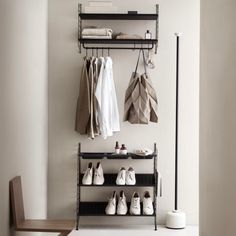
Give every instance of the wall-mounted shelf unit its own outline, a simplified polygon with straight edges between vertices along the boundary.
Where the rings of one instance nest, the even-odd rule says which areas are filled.
[[[90,49],[102,50],[105,49],[109,50],[112,49],[130,49],[134,50],[139,49],[149,50],[155,48],[155,53],[157,53],[158,41],[158,37],[159,21],[158,17],[159,13],[159,5],[156,5],[156,14],[130,14],[108,13],[103,14],[99,13],[82,13],[82,4],[79,4],[78,9],[78,35],[79,51],[81,54],[82,47],[87,50]],[[117,20],[121,21],[126,20],[137,20],[141,21],[142,20],[146,20],[155,21],[155,30],[154,39],[114,39],[116,38],[110,39],[82,39],[82,26],[84,20]],[[113,46],[115,45],[123,45],[121,46]],[[127,44],[129,46],[123,46]],[[103,46],[100,45],[103,44]]]
[[[91,216],[106,216],[110,217],[111,215],[105,215],[105,209],[108,202],[97,202],[99,201],[87,202],[81,200],[81,192],[84,187],[89,188],[97,188],[108,187],[119,188],[121,187],[126,189],[129,188],[141,188],[145,187],[153,189],[153,199],[154,211],[153,215],[131,215],[128,213],[125,215],[112,215],[112,218],[116,216],[123,217],[154,217],[154,229],[157,230],[157,195],[158,183],[157,160],[157,151],[156,144],[154,144],[154,149],[153,153],[147,156],[141,156],[131,153],[126,154],[128,155],[122,155],[110,153],[100,152],[81,152],[81,145],[79,142],[78,151],[77,174],[77,212],[77,221],[76,228],[78,231],[79,225],[79,221],[80,217]],[[142,160],[149,161],[153,161],[153,169],[152,173],[136,173],[136,185],[116,185],[116,181],[117,173],[104,173],[104,177],[105,181],[103,185],[83,185],[82,183],[83,173],[82,175],[81,162],[83,160],[102,160],[105,158],[111,161],[115,160],[126,161],[126,159],[132,159],[135,161]],[[129,209],[130,204],[129,201],[127,204]]]

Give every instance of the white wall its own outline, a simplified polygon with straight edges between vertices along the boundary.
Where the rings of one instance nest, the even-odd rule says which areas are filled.
[[[236,176],[235,172],[236,160],[235,156],[236,108],[235,104],[236,96],[235,90],[236,84],[236,71],[235,67],[236,57],[236,29],[234,25],[236,18],[235,12],[236,6],[236,2],[233,0],[220,1],[222,0],[203,0],[201,3],[201,55],[200,108],[200,209],[200,236],[208,236],[235,235],[235,203],[236,195],[235,180]]]
[[[49,173],[48,212],[50,217],[69,218],[75,216],[76,182],[76,161],[77,143],[82,141],[82,150],[91,151],[112,151],[116,140],[127,145],[130,150],[143,146],[152,148],[155,141],[157,142],[159,151],[159,169],[163,176],[164,184],[164,195],[159,204],[159,223],[163,223],[165,214],[169,210],[173,209],[174,179],[174,136],[175,118],[174,114],[175,108],[175,38],[172,33],[180,31],[185,33],[181,40],[180,103],[180,192],[179,206],[188,214],[188,224],[198,224],[198,106],[199,74],[198,70],[199,62],[199,25],[200,5],[198,0],[180,0],[176,1],[166,0],[156,1],[152,0],[144,1],[113,1],[123,12],[136,9],[141,12],[155,12],[155,4],[160,2],[160,36],[158,53],[155,57],[156,70],[150,71],[153,82],[158,94],[159,106],[159,124],[151,124],[147,126],[129,124],[121,122],[121,132],[105,141],[98,137],[95,141],[90,141],[85,137],[79,136],[74,130],[75,113],[83,54],[78,54],[77,43],[77,0],[49,0]],[[114,74],[121,120],[123,115],[123,104],[125,91],[136,62],[137,51],[111,51],[114,64]],[[105,22],[117,31],[130,31],[143,34],[146,29],[155,28],[152,22]],[[89,200],[95,195],[95,198],[106,199],[113,189],[87,190],[82,196]],[[123,163],[119,161],[112,162],[104,161],[103,164],[105,171],[117,171]],[[152,166],[141,161],[134,164],[128,161],[125,165],[134,165],[137,172],[148,170]],[[153,224],[152,220],[133,220],[129,219],[131,223],[141,223]],[[110,220],[93,218],[98,223],[103,223]],[[83,218],[82,223],[90,223],[90,219]],[[101,26],[104,22],[97,22]],[[84,4],[88,1],[80,1]],[[131,196],[132,191],[127,195]]]
[[[0,203],[0,236],[6,236],[14,234],[10,231],[9,182],[15,175],[22,175],[26,217],[35,218],[41,218],[46,217],[47,210],[47,0],[26,0],[16,1],[2,0],[0,3],[0,53],[0,125],[0,194],[1,198]],[[26,235],[25,233],[18,235]],[[29,233],[28,235],[36,235]]]

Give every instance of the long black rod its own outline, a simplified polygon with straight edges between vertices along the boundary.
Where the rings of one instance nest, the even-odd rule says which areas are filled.
[[[176,128],[175,137],[175,210],[178,210],[178,109],[179,91],[179,37],[177,34],[176,47],[176,122],[175,124]]]

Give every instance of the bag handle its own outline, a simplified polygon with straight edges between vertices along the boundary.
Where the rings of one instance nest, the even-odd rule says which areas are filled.
[[[145,50],[141,49],[139,51],[136,67],[135,70],[135,75],[137,73],[138,65],[139,65],[140,55],[141,51],[142,51],[143,59],[144,68],[145,74],[147,74],[146,63],[144,52],[144,51]]]

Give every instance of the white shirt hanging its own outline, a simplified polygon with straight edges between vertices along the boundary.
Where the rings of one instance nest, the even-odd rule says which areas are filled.
[[[95,95],[98,102],[98,117],[100,126],[101,134],[105,140],[108,137],[113,135],[113,132],[120,131],[119,116],[115,87],[113,77],[113,70],[112,59],[109,57],[105,57],[107,58],[100,57],[101,62],[101,67],[96,88]]]

